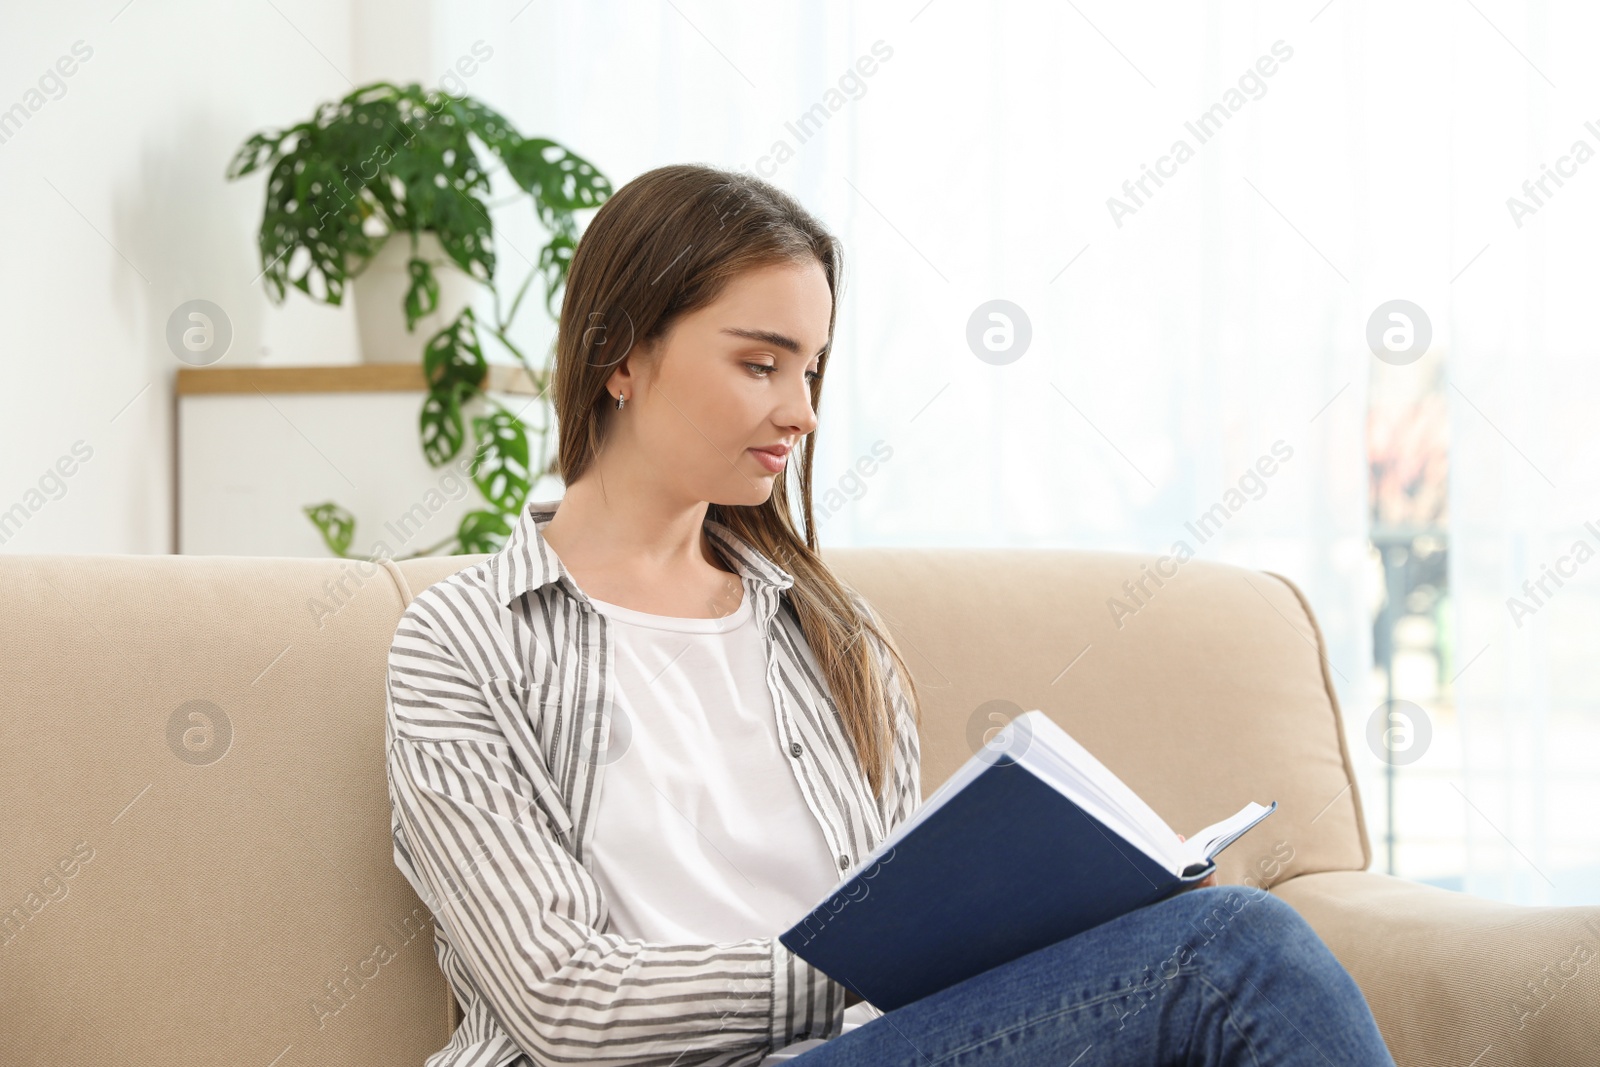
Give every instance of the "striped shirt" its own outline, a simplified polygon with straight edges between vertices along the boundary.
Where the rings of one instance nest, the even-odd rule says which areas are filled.
[[[709,943],[671,943],[630,939],[610,930],[609,905],[592,873],[591,845],[598,797],[608,760],[610,714],[615,695],[612,622],[593,606],[540,534],[560,501],[529,502],[500,552],[421,591],[401,615],[389,654],[385,741],[395,863],[435,917],[435,954],[464,1014],[461,1026],[425,1067],[546,1067],[569,1063],[621,1065],[756,1065],[770,1052],[797,1041],[838,1036],[843,1026],[844,988],[769,936]],[[797,780],[844,877],[920,804],[920,746],[912,712],[881,639],[869,637],[894,707],[897,734],[890,780],[881,800],[870,792],[827,686],[784,593],[794,579],[727,526],[707,518],[705,533],[745,584],[765,649],[779,735]]]

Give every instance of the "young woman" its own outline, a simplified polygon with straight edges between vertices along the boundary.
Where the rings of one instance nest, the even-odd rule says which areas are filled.
[[[527,505],[501,552],[422,591],[403,614],[390,652],[386,741],[396,863],[436,917],[436,955],[465,1019],[429,1067],[498,1067],[503,1064],[753,1065],[792,1060],[802,1067],[1161,1064],[1392,1064],[1359,988],[1296,911],[1266,892],[1210,885],[1147,907],[885,1014],[788,951],[777,939],[921,803],[918,694],[894,643],[866,601],[831,574],[820,558],[811,515],[812,455],[841,282],[839,243],[787,195],[754,178],[700,166],[667,166],[630,181],[599,210],[576,250],[564,299],[553,375],[563,497]]]

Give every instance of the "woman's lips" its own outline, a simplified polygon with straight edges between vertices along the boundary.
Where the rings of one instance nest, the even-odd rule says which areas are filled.
[[[786,456],[782,457],[770,452],[755,448],[747,449],[769,472],[779,473],[784,470],[786,463]]]

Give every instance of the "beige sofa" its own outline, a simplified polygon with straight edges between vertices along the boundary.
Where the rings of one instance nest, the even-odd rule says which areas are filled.
[[[446,1042],[455,1009],[433,959],[430,916],[393,867],[382,747],[386,653],[400,612],[417,591],[481,557],[430,558],[362,570],[347,561],[279,558],[1,555],[0,792],[4,846],[0,877],[0,1064],[10,1067],[417,1065]],[[1235,811],[1245,800],[1278,801],[1281,809],[1223,855],[1220,880],[1265,884],[1309,919],[1363,988],[1399,1065],[1600,1064],[1600,907],[1531,909],[1488,902],[1374,873],[1351,762],[1371,754],[1347,751],[1316,621],[1296,586],[1276,575],[1193,560],[1119,629],[1105,605],[1150,559],[1086,551],[833,549],[825,557],[881,610],[898,635],[925,698],[923,789],[930,793],[981,741],[985,729],[1022,710],[1042,707],[1186,833]]]

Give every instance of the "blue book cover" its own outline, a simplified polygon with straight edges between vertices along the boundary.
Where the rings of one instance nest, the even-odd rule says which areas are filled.
[[[1192,886],[1214,872],[1216,855],[1277,807],[1255,804],[1183,841],[1126,786],[1038,710],[1016,717],[806,915],[779,936],[780,942],[883,1012],[889,1011]]]

